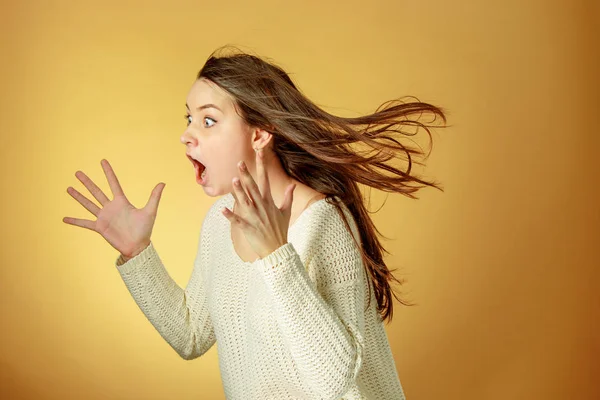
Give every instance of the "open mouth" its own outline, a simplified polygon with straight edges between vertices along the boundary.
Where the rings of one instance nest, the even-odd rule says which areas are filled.
[[[192,158],[188,155],[187,157],[189,158],[192,163],[194,167],[196,176],[196,181],[201,184],[204,184],[206,180],[206,168],[203,164],[196,160]]]

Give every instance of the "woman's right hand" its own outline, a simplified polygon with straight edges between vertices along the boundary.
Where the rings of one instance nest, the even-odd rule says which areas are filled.
[[[71,187],[67,188],[68,193],[97,218],[96,221],[67,217],[63,218],[63,222],[98,232],[110,245],[128,259],[136,256],[150,244],[150,239],[153,227],[157,214],[157,209],[165,184],[160,182],[153,190],[149,200],[145,207],[141,209],[135,208],[127,199],[112,168],[107,160],[102,159],[101,164],[114,197],[113,200],[109,200],[105,194],[82,171],[77,171],[75,175],[85,186],[102,206],[101,208]]]

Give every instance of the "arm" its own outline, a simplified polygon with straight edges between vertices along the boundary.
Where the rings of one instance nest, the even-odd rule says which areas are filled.
[[[125,284],[141,310],[160,334],[183,359],[190,360],[201,356],[213,346],[216,341],[211,319],[208,310],[207,298],[202,278],[202,271],[205,267],[205,261],[202,250],[206,244],[205,224],[203,223],[199,246],[191,277],[184,291],[170,276],[151,242],[141,253],[126,261],[120,255],[115,264]]]
[[[328,229],[320,229],[323,234],[316,234],[308,249],[312,252],[308,257],[310,274],[315,276],[320,290],[310,277],[293,245],[288,242],[269,255],[252,263],[262,275],[273,301],[276,319],[304,382],[324,399],[338,399],[346,392],[355,380],[361,367],[364,344],[364,269],[360,253],[341,220],[334,219]]]

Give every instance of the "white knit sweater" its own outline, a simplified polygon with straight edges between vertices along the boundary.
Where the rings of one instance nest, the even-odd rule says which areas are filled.
[[[218,211],[224,206],[232,210],[234,201],[231,193],[218,199],[208,211],[202,224],[198,248],[191,277],[185,289],[180,288],[167,272],[152,243],[138,255],[126,262],[119,256],[115,264],[125,284],[139,307],[159,333],[183,359],[190,360],[201,356],[217,342],[219,364],[225,395],[228,400],[322,399],[333,400],[401,400],[405,399],[383,323],[376,309],[376,300],[358,250],[334,205],[322,199],[310,204],[299,216],[288,231],[288,242],[266,257],[245,263],[235,252],[231,238],[231,222]],[[354,235],[360,244],[357,226],[348,209],[342,205]],[[371,293],[371,305],[366,309],[369,289]]]

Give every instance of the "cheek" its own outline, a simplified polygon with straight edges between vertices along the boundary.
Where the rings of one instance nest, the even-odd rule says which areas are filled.
[[[255,155],[254,151],[249,145],[244,148],[243,144],[247,134],[237,133],[236,127],[226,127],[227,131],[219,131],[220,136],[215,136],[214,140],[204,143],[207,154],[207,161],[212,173],[216,178],[220,185],[227,185],[232,187],[232,178],[241,176],[241,172],[236,164],[243,159],[248,164],[253,162],[251,157]]]
[[[222,185],[227,185],[232,187],[232,181],[234,177],[241,177],[241,172],[237,166],[237,164],[242,158],[236,154],[233,154],[229,151],[218,150],[213,152],[210,157],[210,166],[212,174]]]

